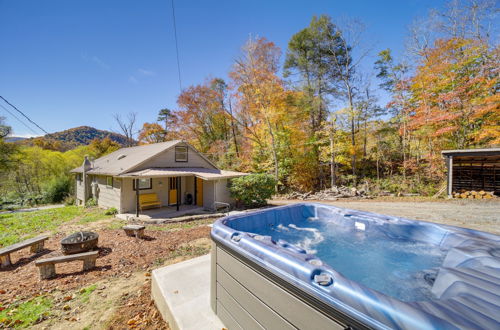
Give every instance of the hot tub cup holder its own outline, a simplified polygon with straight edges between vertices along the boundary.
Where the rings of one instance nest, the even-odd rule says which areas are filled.
[[[319,259],[310,259],[306,261],[308,262],[308,263],[314,266],[319,266],[317,267],[323,266],[323,262]]]
[[[231,241],[235,242],[236,243],[240,242],[241,238],[242,240],[242,235],[240,233],[236,232],[231,235]]]
[[[321,286],[329,286],[334,283],[333,278],[330,274],[326,273],[320,273],[315,275],[314,274],[313,280],[315,283]]]

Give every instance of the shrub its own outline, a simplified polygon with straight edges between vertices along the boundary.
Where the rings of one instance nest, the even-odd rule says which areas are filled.
[[[105,212],[104,214],[107,215],[116,215],[118,212],[116,208],[114,207],[110,207],[112,208],[108,208]]]
[[[69,177],[62,176],[64,177],[58,177],[51,180],[47,185],[44,190],[45,190],[44,198],[47,203],[57,203],[61,202],[69,195],[71,183]]]
[[[259,206],[266,205],[267,201],[273,194],[276,181],[271,175],[265,174],[253,174],[233,179],[230,189],[231,196],[246,206]]]
[[[64,203],[66,206],[75,205],[75,203],[76,201],[74,196],[68,196],[64,199]]]
[[[85,204],[86,207],[93,207],[97,206],[97,202],[96,199],[92,198],[90,198],[90,200],[89,198]]]

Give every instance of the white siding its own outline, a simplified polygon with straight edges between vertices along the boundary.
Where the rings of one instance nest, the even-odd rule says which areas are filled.
[[[98,206],[105,208],[115,207],[118,211],[120,208],[121,183],[121,179],[114,178],[112,187],[108,187],[106,183],[106,176],[95,176],[93,181],[98,183],[98,193],[97,198]]]
[[[207,209],[211,209],[213,208],[214,198],[214,192],[215,194],[214,187],[214,181],[208,181],[204,180],[203,183],[203,207]]]
[[[227,187],[228,181],[228,179],[222,179],[216,181],[216,196],[215,200],[218,202],[223,202],[231,204],[235,203],[234,202],[234,200],[230,195],[229,187]]]
[[[79,181],[76,177],[75,179],[75,183],[76,181],[75,188],[75,197],[77,200],[77,204],[80,200],[82,204],[84,200],[84,188],[83,179]]]
[[[189,147],[188,148],[188,162],[175,162],[175,147],[172,148],[159,154],[137,167],[132,170],[135,171],[153,167],[195,167],[208,168],[215,169],[215,167],[208,162],[202,157],[199,155],[197,151]],[[178,146],[183,146],[183,144],[178,144]]]

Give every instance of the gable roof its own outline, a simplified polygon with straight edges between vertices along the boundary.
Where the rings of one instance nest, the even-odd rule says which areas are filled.
[[[92,174],[115,175],[119,175],[135,168],[158,154],[171,148],[180,143],[184,143],[197,152],[193,147],[184,141],[180,140],[174,140],[165,142],[138,146],[120,149],[112,153],[97,159],[92,162],[92,168],[87,173]],[[69,171],[73,173],[79,173],[83,172],[83,167],[81,166]],[[216,166],[203,155],[199,152],[198,154],[202,157],[216,168]]]

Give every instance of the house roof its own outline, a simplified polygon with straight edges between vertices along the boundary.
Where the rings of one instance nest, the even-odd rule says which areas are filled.
[[[160,153],[169,149],[180,143],[186,143],[181,140],[172,140],[173,141],[138,146],[120,149],[112,153],[97,159],[92,162],[92,168],[87,173],[92,174],[117,175],[128,172],[148,160]],[[79,173],[83,172],[83,167],[81,166],[70,171],[74,173]],[[206,159],[203,155],[199,155]],[[207,161],[212,164],[208,159]]]
[[[212,180],[225,179],[239,177],[247,175],[246,173],[231,171],[221,170],[217,169],[197,168],[150,168],[134,172],[126,173],[119,175],[119,177],[138,178],[168,177],[194,176],[198,177],[204,180]]]

